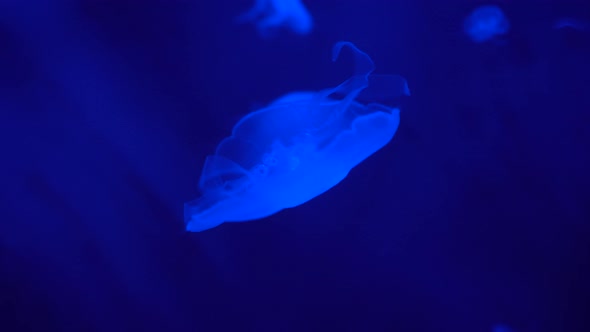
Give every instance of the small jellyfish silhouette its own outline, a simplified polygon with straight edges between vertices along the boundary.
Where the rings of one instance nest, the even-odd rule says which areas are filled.
[[[277,31],[281,28],[286,28],[299,35],[306,35],[310,33],[313,27],[313,21],[309,12],[300,0],[257,0],[252,9],[241,15],[236,20],[238,23],[255,22],[260,36],[267,38],[274,36]]]
[[[570,50],[577,52],[581,52],[586,55],[590,49],[590,22],[581,19],[564,17],[559,19],[553,24],[553,28],[558,31],[560,38],[560,48]]]
[[[565,17],[559,19],[553,24],[553,28],[557,29],[561,29],[568,28],[581,31],[589,31],[590,29],[590,23],[586,21],[574,18],[569,18]]]
[[[510,25],[504,13],[499,7],[492,5],[487,5],[485,6],[481,6],[475,9],[464,21],[464,31],[474,42],[479,43],[487,41],[497,36],[505,34],[509,31]]]
[[[207,157],[203,167],[199,184],[202,196],[185,204],[185,222],[188,231],[202,231],[227,222],[249,221],[266,217],[286,208],[296,207],[327,191],[345,178],[351,169],[385,145],[393,138],[399,123],[399,108],[386,106],[385,102],[410,93],[405,78],[394,75],[371,75],[374,68],[371,58],[350,42],[338,42],[333,49],[333,61],[337,59],[343,47],[349,47],[355,56],[356,74],[337,87],[317,92],[306,91],[292,92],[276,99],[266,107],[246,115],[234,127],[231,136],[221,141],[213,155]]]

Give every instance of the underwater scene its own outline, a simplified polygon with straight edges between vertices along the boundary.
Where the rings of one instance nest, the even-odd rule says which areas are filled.
[[[79,332],[127,331],[354,332],[590,332],[590,2],[582,0],[494,1],[467,0],[431,1],[389,0],[78,0],[24,1],[0,0],[0,144],[2,152],[0,206],[0,332],[42,331]]]

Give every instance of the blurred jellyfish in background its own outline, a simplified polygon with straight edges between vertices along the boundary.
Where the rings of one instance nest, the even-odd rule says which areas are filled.
[[[586,20],[569,17],[565,17],[558,19],[554,22],[552,27],[557,31],[560,36],[561,43],[560,47],[578,51],[586,55],[590,49],[590,22]]]
[[[282,28],[287,29],[298,35],[306,35],[310,33],[313,27],[313,21],[311,16],[307,9],[300,0],[256,0],[253,8],[239,16],[236,20],[239,23],[254,22],[261,37],[266,38],[273,37]]]
[[[514,332],[513,329],[512,329],[507,326],[503,324],[498,324],[493,326],[491,331],[494,332]]]
[[[477,8],[464,20],[464,30],[471,40],[477,43],[481,43],[493,39],[493,38],[507,33],[510,29],[510,25],[505,15],[501,9],[494,5],[485,5]]]
[[[585,21],[573,18],[561,18],[556,21],[553,26],[556,29],[570,28],[575,30],[586,31],[590,30],[590,23]]]

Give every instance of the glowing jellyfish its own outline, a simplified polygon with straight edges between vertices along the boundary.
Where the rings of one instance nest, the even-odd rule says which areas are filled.
[[[275,100],[268,106],[247,115],[234,126],[231,136],[221,141],[214,154],[206,158],[199,184],[202,197],[185,204],[185,220],[188,231],[201,231],[217,226],[224,222],[238,222],[264,218],[286,208],[298,206],[327,191],[345,178],[351,169],[388,143],[396,132],[399,122],[399,109],[383,105],[385,101],[410,94],[405,78],[394,75],[371,75],[374,65],[370,57],[350,42],[338,42],[333,49],[333,61],[337,59],[342,48],[346,46],[353,50],[357,73],[337,87],[317,92],[306,91],[289,93]]]
[[[465,32],[473,41],[478,43],[487,41],[497,36],[507,33],[510,27],[510,25],[502,10],[499,7],[492,5],[477,7],[465,20],[464,27]]]
[[[254,7],[250,10],[237,18],[237,22],[241,23],[254,21],[261,36],[265,37],[269,37],[280,28],[286,28],[299,35],[305,35],[311,32],[313,25],[313,21],[311,16],[305,6],[298,0],[256,0]]]

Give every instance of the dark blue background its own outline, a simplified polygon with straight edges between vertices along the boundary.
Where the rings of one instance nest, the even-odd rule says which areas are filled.
[[[590,197],[590,31],[552,27],[561,16],[590,20],[586,1],[499,1],[513,27],[507,36],[496,43],[474,44],[463,34],[463,20],[481,1],[326,0],[306,2],[316,24],[311,36],[300,37],[285,33],[273,40],[260,39],[252,25],[235,25],[233,19],[253,4],[251,0],[116,1],[84,0],[48,3],[6,0],[0,3],[0,143],[3,155],[0,200],[0,331],[488,331],[499,322],[520,331],[589,331]],[[258,221],[226,224],[202,233],[185,233],[182,217],[183,203],[196,197],[200,165],[241,116],[286,92],[334,87],[352,73],[351,61],[330,62],[330,47],[339,40],[350,40],[374,59],[378,72],[406,76],[413,94],[404,102],[400,129],[390,144],[353,170],[347,179],[325,194],[301,206]]]

